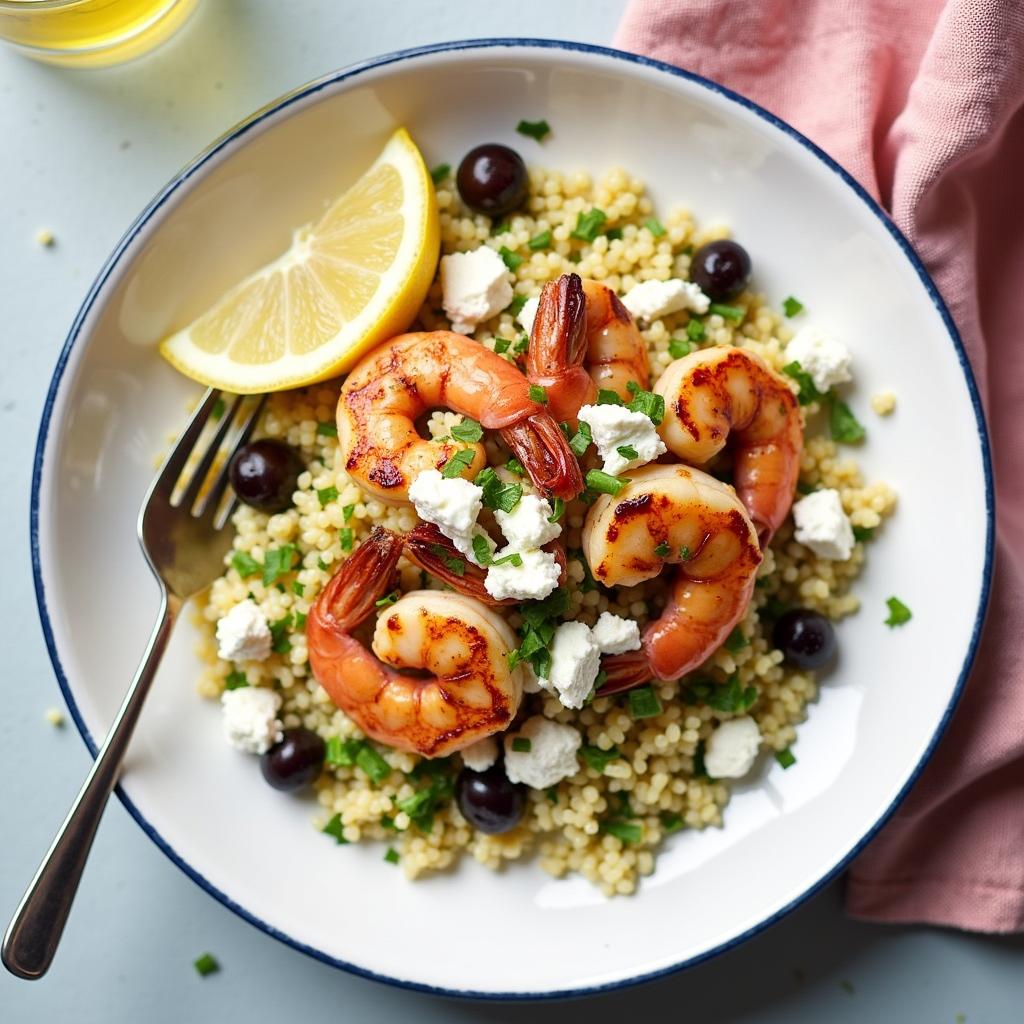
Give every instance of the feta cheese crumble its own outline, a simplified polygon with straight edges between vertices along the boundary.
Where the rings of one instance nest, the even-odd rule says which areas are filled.
[[[622,297],[622,301],[634,318],[649,321],[685,309],[700,315],[707,313],[710,305],[710,299],[704,294],[696,283],[673,278],[666,281],[652,280],[645,281],[635,286]]]
[[[739,778],[747,774],[755,762],[761,741],[761,735],[756,722],[748,716],[723,721],[711,734],[708,740],[704,756],[704,763],[707,773],[714,779]]]
[[[506,775],[510,781],[523,783],[535,789],[545,789],[575,774],[579,769],[577,752],[582,743],[581,734],[573,727],[555,722],[541,716],[533,716],[524,723],[517,734],[506,734],[504,741]],[[527,739],[531,748],[527,751],[517,751],[512,748],[515,739]]]
[[[496,546],[484,529],[477,524],[477,518],[483,506],[482,500],[483,492],[482,488],[462,478],[446,478],[437,470],[431,469],[420,472],[410,486],[409,495],[418,516],[423,520],[437,526],[445,536],[450,539],[457,550],[475,564],[479,565],[473,549],[473,539],[477,536],[483,536],[492,555]]]
[[[527,299],[516,318],[523,329],[528,335],[532,333],[532,329],[539,305],[539,297],[532,297]]]
[[[216,638],[218,646],[218,657],[227,661],[258,661],[266,659],[271,654],[272,636],[265,616],[253,600],[249,599],[238,604],[219,620],[216,627]]]
[[[590,425],[593,440],[603,461],[603,471],[613,476],[617,476],[627,470],[648,463],[662,454],[667,450],[651,419],[642,412],[632,411],[622,406],[609,405],[585,405],[579,410],[578,419]],[[617,450],[630,445],[637,453],[637,458],[628,458]]]
[[[223,733],[228,743],[234,748],[247,753],[262,754],[283,737],[282,724],[276,716],[282,702],[280,695],[267,688],[247,686],[225,691],[221,696]]]
[[[635,620],[627,619],[606,611],[601,614],[592,630],[593,638],[600,650],[601,654],[618,654],[639,649],[641,645],[639,624]]]
[[[477,324],[496,315],[508,306],[513,297],[510,274],[500,254],[485,245],[469,252],[459,252],[444,256],[440,261],[443,302],[445,313],[451,321],[453,331],[464,334],[472,333]]]
[[[510,562],[490,567],[484,581],[485,590],[495,599],[538,600],[547,596],[557,587],[560,570],[555,554],[542,550],[519,551],[522,565],[516,566]],[[510,546],[496,553],[498,558],[513,552],[514,548]]]
[[[499,753],[499,749],[497,743],[493,737],[485,737],[460,751],[464,765],[472,771],[477,772],[485,771],[496,763]]]
[[[494,511],[495,519],[510,546],[514,550],[539,548],[560,536],[562,529],[560,523],[548,522],[553,513],[552,507],[548,500],[532,494],[524,494],[511,512],[505,512],[500,509]]]
[[[820,557],[837,561],[847,561],[853,551],[855,540],[851,523],[843,508],[839,492],[834,489],[823,489],[811,493],[793,504],[792,511],[796,527],[795,539],[809,548]]]
[[[787,345],[784,356],[788,362],[796,361],[811,378],[819,392],[823,394],[835,385],[850,381],[852,377],[850,370],[852,358],[846,346],[831,334],[817,326],[805,326],[799,331]]]
[[[550,677],[538,680],[542,688],[555,692],[563,706],[572,709],[582,708],[591,692],[600,668],[601,650],[590,629],[584,622],[568,621],[558,625],[550,645],[551,660]]]

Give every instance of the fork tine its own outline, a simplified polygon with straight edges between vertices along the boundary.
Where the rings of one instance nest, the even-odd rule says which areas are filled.
[[[196,515],[202,517],[209,513],[215,515],[228,484],[230,463],[237,451],[248,442],[257,424],[266,400],[266,395],[262,395],[252,406],[245,418],[225,461],[218,474],[196,510]],[[234,502],[224,517],[216,517],[214,524],[217,529],[221,528],[230,516]],[[238,405],[231,410],[233,416]]]
[[[194,447],[206,424],[213,409],[220,397],[219,389],[210,388],[197,408],[182,434],[171,451],[152,486],[143,508],[154,498],[159,497],[169,503],[172,493]]]
[[[231,406],[222,413],[219,424],[214,434],[176,504],[187,510],[191,510],[197,498],[230,429],[235,416],[242,402],[242,396],[236,396],[232,402]]]

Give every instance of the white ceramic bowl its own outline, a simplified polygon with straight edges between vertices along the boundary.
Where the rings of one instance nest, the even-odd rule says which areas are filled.
[[[181,424],[186,397],[199,390],[160,360],[153,345],[165,332],[191,319],[232,282],[285,247],[292,227],[311,218],[367,165],[396,124],[407,124],[431,164],[457,161],[471,145],[496,139],[516,146],[530,162],[597,173],[619,164],[644,178],[660,204],[688,203],[703,222],[726,221],[753,256],[756,286],[777,302],[791,293],[850,343],[857,372],[851,402],[868,428],[868,442],[856,452],[870,478],[888,480],[899,492],[899,511],[871,546],[867,570],[857,586],[864,610],[838,627],[841,658],[799,733],[797,766],[785,773],[766,758],[753,778],[737,787],[723,828],[673,836],[635,898],[606,899],[581,878],[554,881],[528,863],[494,874],[470,861],[439,877],[408,884],[374,845],[338,847],[310,827],[312,804],[270,790],[250,759],[229,749],[220,738],[218,709],[195,696],[193,639],[186,621],[179,627],[135,737],[120,796],[145,832],[200,885],[259,928],[328,962],[399,984],[468,995],[523,997],[592,991],[648,978],[709,957],[778,919],[837,872],[890,814],[926,760],[951,711],[976,647],[991,571],[992,495],[985,430],[966,358],[947,312],[908,244],[842,169],[786,125],[733,93],[670,67],[609,50],[566,43],[489,39],[390,55],[328,76],[274,103],[215,143],[156,196],[118,245],[81,307],[55,372],[40,429],[32,502],[33,553],[40,611],[51,656],[74,719],[94,753],[136,664],[156,610],[156,590],[136,546],[134,519],[168,432]],[[898,631],[885,627],[885,599],[894,593],[911,606],[914,621]],[[545,117],[554,129],[542,146],[514,133],[518,119]],[[898,394],[898,412],[883,421],[868,411],[868,396],[883,388]],[[955,558],[950,553],[949,524],[956,524]]]

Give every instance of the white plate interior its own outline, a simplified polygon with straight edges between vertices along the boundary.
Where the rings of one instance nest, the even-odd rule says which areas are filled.
[[[231,751],[220,739],[217,707],[196,697],[192,628],[183,622],[168,653],[133,744],[123,790],[151,827],[193,872],[258,921],[325,957],[406,983],[483,993],[540,994],[615,984],[693,960],[761,925],[825,877],[878,821],[910,778],[947,710],[971,644],[986,577],[987,508],[983,445],[958,352],[919,274],[873,210],[830,168],[795,139],[750,110],[697,82],[594,51],[499,45],[426,54],[389,63],[322,86],[236,136],[174,189],[128,245],[85,317],[56,397],[40,484],[39,557],[55,648],[82,721],[93,737],[103,734],[139,656],[156,610],[156,589],[137,549],[133,524],[158,453],[181,422],[186,398],[200,390],[171,371],[154,352],[157,338],[198,313],[229,284],[286,246],[292,227],[311,218],[358,174],[397,124],[408,125],[430,164],[457,161],[471,145],[495,139],[516,146],[529,162],[599,174],[619,164],[646,180],[659,204],[688,204],[703,223],[726,221],[753,256],[756,286],[777,302],[792,292],[807,304],[807,318],[831,327],[849,342],[857,376],[850,403],[868,428],[868,442],[855,452],[869,477],[887,480],[899,491],[899,510],[870,548],[868,568],[856,587],[864,610],[839,628],[841,658],[799,734],[797,766],[786,773],[767,758],[726,809],[726,829],[674,836],[636,897],[607,900],[582,879],[552,880],[535,867],[516,864],[498,876],[467,861],[457,871],[410,885],[382,858],[380,846],[339,848],[309,827],[314,805],[269,790],[252,759]],[[885,599],[894,593],[912,607],[915,619],[901,631],[885,628]],[[555,131],[542,146],[513,132],[519,118],[547,118]],[[884,421],[869,412],[868,397],[882,388],[898,393],[898,412]],[[935,583],[935,552],[947,552],[949,522],[958,523],[957,557],[943,559],[942,586]],[[938,481],[944,481],[941,516],[934,512]]]

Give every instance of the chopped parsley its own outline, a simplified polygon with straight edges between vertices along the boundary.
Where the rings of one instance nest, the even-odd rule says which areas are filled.
[[[469,418],[465,418],[461,423],[454,425],[451,429],[451,436],[460,442],[469,443],[474,443],[480,440],[483,435],[483,429],[478,422]]]
[[[387,779],[393,769],[375,748],[367,743],[363,743],[357,753],[355,759],[356,764],[370,779],[372,783],[378,785]]]
[[[519,335],[519,340],[512,347],[512,351],[518,355],[521,352],[525,352],[530,346],[530,336],[524,332]]]
[[[330,563],[326,562],[322,557],[318,557],[317,562],[318,567],[323,571],[330,571]]]
[[[791,318],[803,311],[804,305],[797,299],[793,296],[788,296],[783,303],[783,310],[786,317]]]
[[[854,443],[863,439],[865,435],[865,429],[856,418],[847,404],[834,395],[830,394],[829,399],[829,425],[832,439],[842,443]]]
[[[802,367],[798,361],[793,361],[783,366],[783,373],[796,380],[799,386],[798,400],[800,405],[807,405],[818,400],[822,397],[811,377]]]
[[[348,552],[352,550],[354,541],[354,532],[352,528],[346,527],[339,530],[339,540],[342,551]],[[327,566],[320,566],[326,570]]]
[[[547,394],[544,388],[538,385],[530,385],[529,390],[529,396],[530,400],[541,404],[547,404],[548,400]]]
[[[518,315],[522,310],[527,301],[527,297],[523,295],[515,295],[509,305],[506,307],[505,312],[507,312],[514,317]]]
[[[736,713],[748,710],[758,698],[758,690],[753,686],[742,687],[736,674],[732,674],[724,684],[716,684],[713,680],[699,679],[690,684],[686,692],[688,701],[694,705],[706,704],[716,710],[728,713]]]
[[[272,586],[280,577],[289,572],[296,557],[296,547],[292,544],[285,544],[279,547],[269,549],[266,553],[263,567],[262,580],[265,586]]]
[[[400,862],[400,857],[397,851],[393,847],[389,847],[386,852],[383,859],[388,863],[396,865]]]
[[[616,391],[609,389],[598,389],[597,405],[615,405],[622,406],[625,404],[622,399]]]
[[[243,579],[253,576],[260,572],[262,567],[252,556],[245,552],[237,551],[231,555],[231,565]]]
[[[539,142],[543,140],[551,131],[550,124],[544,119],[537,121],[520,120],[516,127],[516,131],[521,134],[532,138]]]
[[[461,476],[462,473],[471,466],[474,460],[474,452],[469,449],[463,449],[453,454],[448,460],[441,471],[442,478],[453,479]]]
[[[625,478],[617,478],[600,470],[592,469],[587,472],[585,480],[587,487],[594,491],[614,496],[618,494],[629,481]]]
[[[350,504],[343,507],[342,512],[344,522],[348,522],[352,516],[356,507],[355,504]]]
[[[854,525],[852,528],[854,537],[856,541],[865,542],[873,539],[874,533],[874,528],[863,527]]]
[[[434,167],[430,172],[433,183],[437,185],[449,176],[451,172],[451,166],[447,163],[443,163]]]
[[[688,561],[692,556],[690,548],[686,545],[681,545],[679,553],[679,557],[681,561]]]
[[[685,824],[682,816],[675,812],[663,811],[659,813],[659,819],[666,836],[682,829]]]
[[[912,614],[909,608],[895,596],[894,596],[887,599],[886,603],[889,610],[889,615],[885,621],[885,624],[891,627],[901,626],[912,619]]]
[[[205,977],[220,970],[220,965],[213,955],[207,952],[198,957],[194,962],[195,969],[201,977]]]
[[[529,239],[527,245],[530,250],[537,251],[549,248],[552,241],[552,231],[546,230]]]
[[[745,308],[721,303],[710,303],[708,311],[711,314],[717,314],[728,320],[738,323],[744,319],[746,312]]]
[[[505,469],[514,474],[521,476],[525,476],[525,470],[521,462],[516,457],[510,457],[505,464]]]
[[[491,232],[492,236],[497,236],[506,233],[510,230],[510,224],[507,219],[499,223],[492,226]]]
[[[736,653],[745,647],[749,645],[750,642],[737,625],[731,632],[724,642],[724,647],[731,653]]]
[[[775,759],[784,770],[789,768],[796,763],[796,758],[788,747],[774,753]]]
[[[627,844],[636,844],[641,842],[643,838],[643,827],[639,823],[614,819],[602,823],[601,830]]]
[[[269,624],[272,641],[272,652],[279,654],[287,654],[292,648],[289,632],[293,624],[293,616],[289,613],[284,617]]]
[[[326,488],[316,490],[321,507],[324,507],[332,501],[335,501],[339,495],[338,489],[333,485]]]
[[[584,421],[579,421],[576,433],[569,443],[570,448],[577,457],[582,457],[592,442],[592,431],[590,425]]]
[[[225,682],[225,690],[232,690],[249,686],[246,675],[242,672],[237,670],[233,670],[227,676]]]
[[[564,499],[556,497],[553,503],[553,508],[552,515],[546,518],[549,523],[557,523],[563,516],[565,509],[565,504]]]
[[[332,422],[318,422],[316,429],[317,436],[332,437],[337,437],[338,433],[336,424]]]
[[[517,736],[512,739],[512,749],[514,752],[527,753],[531,751],[532,747],[531,739]]]
[[[521,605],[523,623],[519,630],[521,646],[509,654],[509,665],[513,668],[522,661],[529,661],[537,676],[546,678],[550,671],[551,657],[549,646],[554,637],[556,621],[569,608],[569,592],[567,588],[559,587],[543,600]]]
[[[615,240],[619,240],[623,238],[623,231],[621,227],[613,227],[608,229],[604,233],[605,235],[610,241]]]
[[[656,218],[650,217],[644,221],[644,225],[654,237],[663,237],[666,233],[666,229]]]
[[[631,445],[624,445],[616,447],[616,451],[623,459],[631,460],[639,458],[639,454],[636,448]]]
[[[380,608],[384,608],[394,604],[399,600],[400,594],[398,590],[394,590],[375,601],[375,607]]]
[[[690,340],[678,338],[671,338],[669,344],[669,354],[674,359],[682,358],[690,353],[696,347]]]
[[[524,262],[524,257],[520,256],[503,245],[499,250],[499,254],[509,270],[513,272]]]
[[[645,686],[632,689],[628,692],[629,711],[632,717],[637,720],[656,716],[662,712],[662,706],[658,697],[651,686]]]
[[[491,467],[485,467],[475,478],[474,483],[483,490],[482,501],[485,506],[492,509],[498,509],[509,514],[518,504],[522,497],[523,489],[521,485],[502,481]]]
[[[586,766],[602,775],[606,765],[621,757],[620,751],[615,747],[606,750],[590,745],[583,745],[580,749],[579,753]]]
[[[650,418],[655,426],[660,425],[665,416],[665,401],[663,396],[642,390],[634,381],[627,382],[627,388],[634,397],[627,407],[630,411],[642,413]]]
[[[340,813],[335,813],[323,827],[322,832],[333,837],[338,845],[347,844],[348,842],[344,836],[344,827],[342,822]]]
[[[415,827],[424,834],[429,834],[432,830],[436,814],[451,801],[454,791],[454,780],[450,759],[421,760],[407,777],[417,782],[426,782],[413,795],[396,802],[397,809],[407,814]]]
[[[498,354],[503,354],[509,349],[511,342],[509,339],[499,338],[494,341],[494,351]]]
[[[294,580],[291,585],[292,592],[297,596],[301,597],[304,596],[305,585],[298,580]]]
[[[654,552],[655,556],[663,558],[667,557],[671,549],[667,541],[662,541],[655,547]]]
[[[446,567],[457,576],[461,577],[465,574],[466,565],[465,561],[461,558],[451,555],[445,547],[439,544],[432,544],[427,548],[431,553],[440,558]]]
[[[575,227],[571,233],[571,237],[587,242],[593,242],[601,230],[607,220],[605,212],[596,207],[586,211],[582,211],[578,214]]]
[[[706,328],[701,320],[691,319],[686,326],[686,331],[688,339],[693,342],[698,342],[706,339]]]

